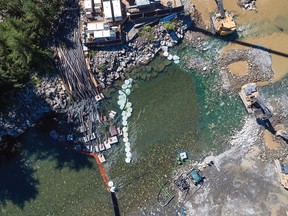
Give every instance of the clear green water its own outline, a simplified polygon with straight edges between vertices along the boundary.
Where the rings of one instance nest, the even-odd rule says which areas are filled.
[[[130,99],[133,104],[133,114],[129,121],[129,133],[133,158],[132,163],[128,165],[124,163],[125,153],[122,142],[107,155],[109,162],[106,166],[110,178],[115,182],[119,189],[117,194],[122,215],[139,215],[144,207],[155,206],[156,197],[159,190],[159,185],[155,180],[163,182],[170,180],[170,176],[176,166],[176,155],[182,151],[187,151],[190,160],[198,160],[207,153],[220,151],[227,146],[227,137],[231,134],[233,129],[240,127],[245,111],[237,95],[221,92],[216,72],[206,75],[185,69],[183,65],[172,64],[155,78],[149,81],[136,81]],[[0,189],[1,194],[0,203],[3,215],[113,215],[110,197],[103,182],[93,159],[67,150],[62,146],[56,144],[49,138],[48,133],[31,130],[23,136],[23,150],[21,155],[9,163],[1,166],[1,173],[8,178],[2,179]],[[216,51],[211,50],[209,55],[200,53],[188,47],[179,47],[178,56],[191,55],[197,55],[203,58],[215,58]],[[152,69],[162,63],[164,59],[160,57],[151,62]],[[211,41],[209,46],[222,46],[216,41]],[[173,216],[177,209],[168,209]],[[169,205],[175,207],[175,200]]]
[[[53,142],[46,132],[42,132],[32,129],[22,136],[23,151],[16,159],[0,165],[1,174],[0,187],[0,205],[1,210],[0,215],[14,216],[19,215],[26,215],[30,216],[35,215],[112,215],[110,205],[110,194],[108,193],[99,173],[98,168],[93,159],[68,150],[61,146]],[[98,212],[98,206],[106,206],[106,208],[102,208],[103,214]]]

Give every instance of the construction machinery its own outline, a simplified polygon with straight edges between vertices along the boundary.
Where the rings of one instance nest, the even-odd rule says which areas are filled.
[[[242,87],[240,93],[239,91],[239,96],[240,96],[245,106],[248,113],[254,113],[256,117],[257,121],[258,120],[264,121],[267,120],[272,116],[272,112],[269,109],[264,103],[261,98],[258,91],[256,83],[249,83],[243,86]]]
[[[220,35],[228,35],[234,33],[236,30],[236,22],[235,22],[232,14],[224,9],[222,0],[215,0],[217,4],[217,8],[218,8],[217,12],[212,13],[211,18],[213,27],[216,33]]]
[[[286,130],[285,129],[284,125],[276,125],[275,128],[276,133],[275,134],[276,137],[279,137],[287,141],[288,141],[288,134]]]
[[[200,172],[200,170],[192,169],[191,173],[189,174],[188,175],[191,180],[194,184],[196,187],[197,185],[202,183],[204,179],[204,177],[199,174]]]
[[[286,163],[280,163],[280,161],[279,160],[275,160],[275,164],[277,173],[282,186],[287,190],[288,190],[288,164]]]

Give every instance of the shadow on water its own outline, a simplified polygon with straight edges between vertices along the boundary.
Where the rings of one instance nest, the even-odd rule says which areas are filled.
[[[46,120],[44,128],[42,124],[39,128],[32,128],[18,138],[21,145],[21,151],[16,156],[5,161],[1,161],[0,166],[1,177],[0,180],[0,204],[6,206],[9,201],[23,209],[27,201],[35,200],[39,194],[40,180],[36,177],[37,170],[39,167],[35,166],[35,161],[53,161],[55,165],[54,170],[61,170],[65,168],[78,172],[82,169],[93,167],[93,162],[86,155],[82,155],[76,152],[73,152],[69,150],[63,145],[56,143],[49,135],[49,131],[57,126],[57,122],[51,121],[48,125]],[[64,128],[68,130],[70,129]]]
[[[38,191],[37,186],[39,185],[39,181],[33,177],[35,170],[31,167],[26,164],[25,160],[23,160],[21,156],[17,156],[17,158],[12,161],[7,161],[0,165],[1,174],[0,183],[0,201],[5,207],[9,199],[12,203],[22,208],[24,207],[26,201],[29,201],[36,198]]]
[[[242,41],[239,40],[237,32],[231,35],[226,36],[222,36],[216,35],[204,29],[194,26],[190,29],[193,31],[202,33],[205,35],[219,39],[224,41],[233,43],[248,47],[265,51],[269,53],[277,55],[288,58],[288,54],[264,47],[260,45],[257,45]]]
[[[120,211],[118,201],[115,193],[111,192],[111,196],[114,212],[114,216],[120,216]]]

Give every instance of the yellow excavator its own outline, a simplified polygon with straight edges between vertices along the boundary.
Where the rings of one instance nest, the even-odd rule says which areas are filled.
[[[239,93],[239,95],[243,102],[245,106],[248,113],[254,113],[257,120],[259,120],[264,121],[269,119],[272,115],[272,113],[262,100],[258,91],[256,83],[249,83],[243,86],[242,86],[241,90]]]
[[[232,14],[224,9],[222,0],[215,0],[217,4],[217,8],[218,8],[217,12],[212,13],[211,18],[213,27],[216,33],[223,36],[224,35],[228,35],[234,33],[236,30],[236,22],[235,22]]]
[[[288,134],[286,129],[285,129],[284,125],[279,125],[281,124],[275,126],[276,135],[275,133],[276,138],[277,137],[279,137],[285,140],[286,141],[288,141]]]

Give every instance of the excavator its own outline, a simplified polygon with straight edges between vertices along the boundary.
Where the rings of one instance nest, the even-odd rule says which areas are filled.
[[[272,112],[269,109],[264,103],[261,98],[258,91],[256,83],[249,83],[243,86],[242,87],[240,93],[239,91],[239,96],[240,96],[245,106],[248,113],[254,113],[256,117],[257,121],[258,120],[264,121],[267,120],[272,116]]]
[[[239,93],[239,95],[243,102],[245,106],[248,113],[254,113],[257,120],[258,121],[260,120],[262,123],[269,119],[271,116],[272,118],[272,113],[269,109],[264,103],[260,97],[257,87],[255,83],[249,83],[243,86],[242,86],[241,90]],[[275,133],[276,138],[281,138],[285,141],[288,142],[288,133],[284,126],[279,124],[274,127],[273,127],[270,122],[270,125]]]
[[[233,15],[229,12],[225,10],[224,9],[222,0],[215,0],[218,8],[217,12],[212,13],[211,18],[213,26],[214,29],[216,33],[222,36],[231,34],[235,32],[236,30],[236,24],[234,20]]]
[[[276,133],[275,136],[281,138],[286,141],[288,141],[288,134],[286,130],[285,129],[284,125],[276,125],[275,128]]]

